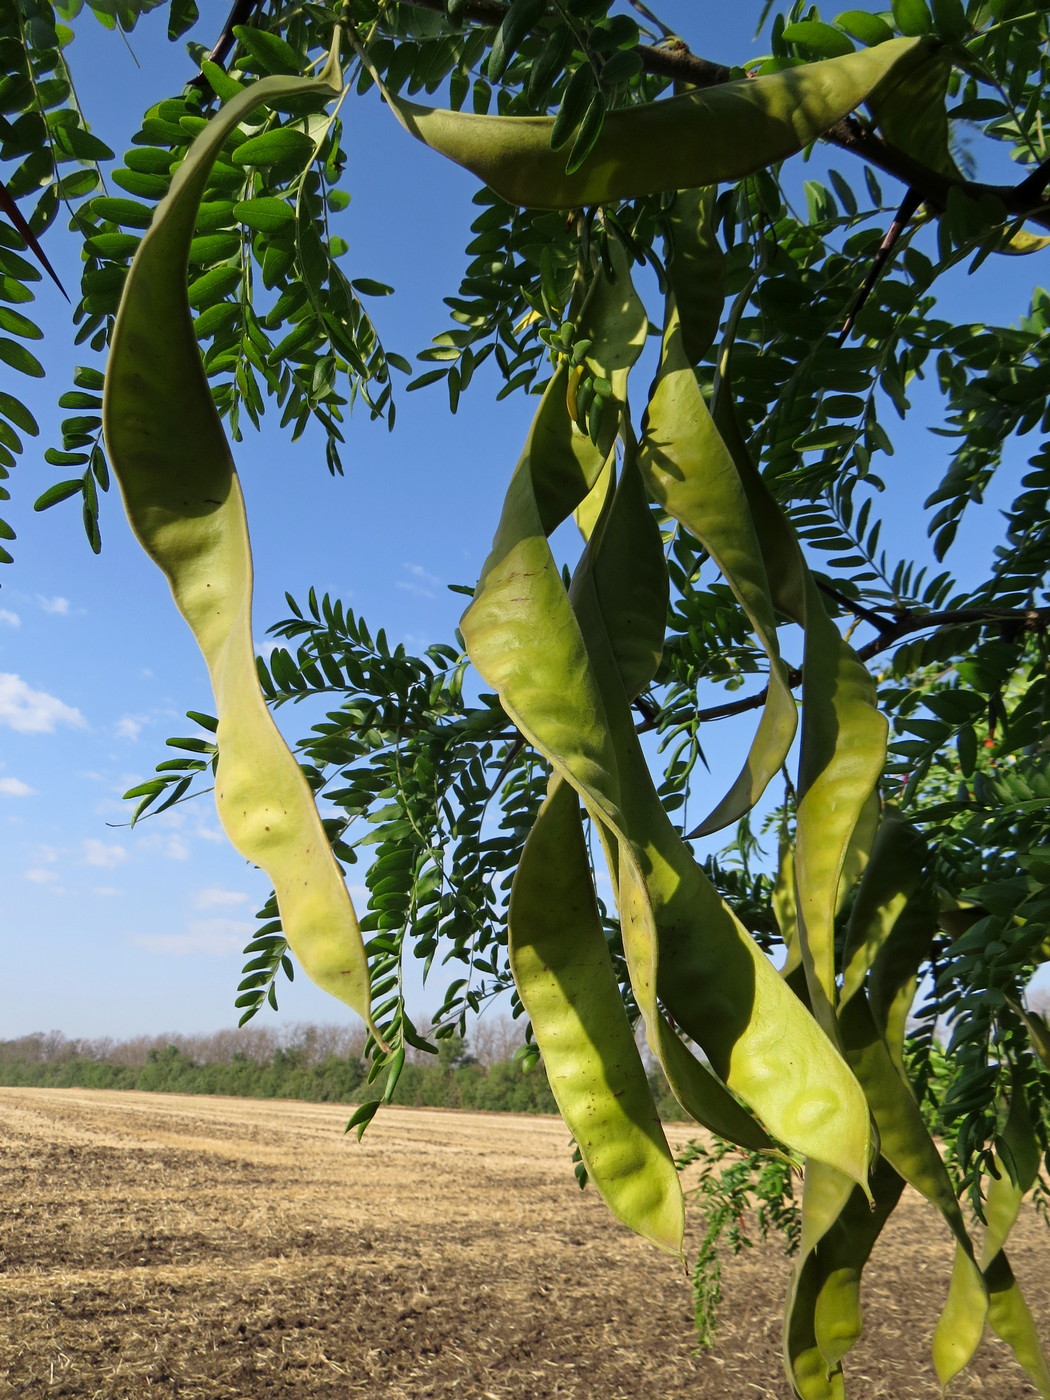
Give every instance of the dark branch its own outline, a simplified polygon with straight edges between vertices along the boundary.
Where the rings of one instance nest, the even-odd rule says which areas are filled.
[[[966,625],[997,624],[1032,633],[1045,632],[1050,626],[1050,607],[1020,611],[989,608],[947,610],[940,612],[902,614],[893,623],[883,619],[871,624],[880,627],[880,635],[857,650],[858,657],[865,663],[903,638],[917,632]],[[739,715],[761,707],[766,702],[768,687],[742,699],[698,710],[696,717],[700,722],[713,721]],[[802,671],[792,669],[788,676],[789,684],[794,688],[802,682]],[[855,610],[855,605],[843,598],[844,604]],[[832,590],[822,589],[830,595]]]
[[[261,5],[261,0],[234,0],[233,4],[224,26],[216,43],[208,55],[208,60],[220,66],[224,66],[236,42],[234,27],[249,23],[254,11]],[[207,93],[212,93],[211,85],[202,70],[187,84]]]
[[[921,204],[922,198],[914,188],[909,188],[872,261],[871,266],[849,309],[839,339],[840,346],[845,342],[853,328],[857,317],[868,299],[882,273],[885,269],[902,234]]]
[[[902,614],[876,638],[857,649],[857,655],[865,662],[903,638],[919,631],[938,630],[954,626],[994,624],[1019,632],[1041,633],[1050,628],[1050,608],[1041,608],[1022,611],[990,608],[948,610],[923,614],[911,612]]]
[[[818,590],[856,617],[864,620],[881,633],[895,626],[895,620],[887,618],[844,594],[830,584],[816,579]]]

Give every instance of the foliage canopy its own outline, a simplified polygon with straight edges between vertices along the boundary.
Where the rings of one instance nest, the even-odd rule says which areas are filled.
[[[947,1383],[993,1326],[1046,1397],[1050,1375],[1003,1246],[1023,1196],[1046,1180],[1050,1031],[1025,994],[1048,953],[1047,530],[1050,448],[1041,441],[1010,497],[999,468],[1012,438],[1050,433],[1045,333],[1050,297],[1038,286],[1019,326],[987,326],[943,313],[937,294],[955,268],[991,278],[996,262],[1050,246],[1044,88],[1049,36],[1046,8],[1008,0],[909,0],[826,19],[800,2],[773,17],[762,53],[729,70],[697,54],[638,0],[427,0],[330,4],[239,3],[184,92],[151,106],[119,165],[80,113],[64,53],[81,4],[20,0],[0,23],[3,48],[0,358],[19,373],[42,375],[25,306],[64,210],[83,250],[75,339],[111,360],[78,368],[49,462],[63,471],[36,506],[78,498],[92,549],[112,467],[136,534],[163,570],[210,666],[217,708],[132,797],[140,815],[165,809],[213,778],[230,838],[275,881],[237,998],[247,1020],[269,999],[291,956],[370,1020],[375,1071],[391,1095],[408,1046],[423,1046],[400,995],[404,958],[463,963],[437,1018],[440,1038],[496,992],[514,989],[587,1172],[619,1218],[672,1252],[681,1251],[683,1197],[633,1037],[638,1019],[682,1109],[743,1152],[768,1202],[769,1162],[805,1161],[799,1252],[784,1336],[789,1376],[803,1400],[843,1395],[843,1361],[860,1330],[859,1273],[907,1181],[940,1211],[958,1246],[933,1358]],[[331,597],[291,598],[268,663],[251,655],[249,552],[227,439],[275,408],[294,439],[318,422],[336,472],[352,404],[395,423],[394,377],[414,370],[385,349],[365,300],[390,289],[347,273],[328,218],[347,203],[344,112],[375,85],[407,132],[482,179],[463,278],[409,391],[443,384],[452,413],[486,359],[511,393],[536,394],[537,412],[459,637],[413,657]],[[939,480],[922,481],[930,559],[896,559],[882,543],[882,495],[902,419],[936,393],[948,459]],[[730,791],[695,821],[699,766],[719,720],[752,712],[756,727]],[[1006,506],[988,576],[951,554],[961,521],[989,498]],[[287,756],[265,705],[329,694],[333,709]],[[131,28],[147,10],[164,9],[173,40],[195,29],[196,5],[96,2],[101,22]],[[0,396],[0,467],[7,473],[37,425],[14,394]],[[359,923],[337,870],[371,846],[368,907]],[[564,573],[548,539],[573,515],[584,543]],[[650,337],[661,346],[649,393],[627,382]],[[819,178],[801,179],[795,157],[819,140]],[[728,827],[730,845],[699,859],[694,842]],[[597,898],[592,870],[605,856],[615,903]],[[762,859],[762,831],[778,846],[775,868]],[[748,693],[710,704],[711,685]],[[962,1201],[983,1221],[976,1248]]]

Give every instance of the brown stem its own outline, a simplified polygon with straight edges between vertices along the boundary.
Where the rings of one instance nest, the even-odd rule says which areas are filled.
[[[208,60],[220,66],[225,64],[236,42],[234,27],[250,21],[254,11],[261,5],[261,0],[234,0],[225,24],[215,45],[208,55]],[[212,93],[211,84],[201,70],[187,85],[199,88],[202,92]]]
[[[855,321],[887,265],[898,242],[905,229],[922,202],[922,198],[914,188],[909,188],[874,257],[870,268],[850,307],[839,338],[839,346],[843,345],[854,327]]]
[[[864,663],[906,636],[916,632],[955,626],[997,622],[1030,632],[1045,632],[1050,626],[1050,607],[1019,611],[989,608],[947,610],[940,612],[903,614],[894,621],[881,620],[880,636],[856,650],[858,656]],[[760,708],[767,698],[768,687],[739,700],[699,710],[695,717],[701,722],[719,720]],[[787,678],[793,688],[802,682],[802,671],[792,669]]]

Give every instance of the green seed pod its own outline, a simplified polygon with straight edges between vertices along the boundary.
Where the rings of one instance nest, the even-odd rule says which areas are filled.
[[[592,149],[577,170],[567,171],[564,156],[551,142],[565,143],[583,115],[575,103],[567,118],[485,116],[425,107],[385,94],[403,127],[424,143],[467,168],[509,202],[530,207],[558,209],[605,203],[668,190],[686,190],[738,179],[798,153],[873,94],[915,70],[925,71],[938,47],[927,39],[896,39],[869,49],[777,73],[687,92],[660,102],[608,112]],[[589,70],[580,68],[573,79],[580,82],[581,103]]]
[[[509,912],[509,957],[519,994],[532,1024],[554,1098],[577,1143],[589,1176],[616,1217],[670,1253],[681,1255],[684,1226],[684,1205],[679,1177],[665,1139],[621,997],[598,912],[576,794],[570,786],[555,777],[526,844],[513,882]]]
[[[198,208],[213,164],[227,138],[256,106],[303,93],[339,95],[339,73],[331,63],[320,78],[266,77],[230,100],[201,132],[179,168],[128,273],[117,318],[106,379],[103,413],[108,453],[134,534],[168,579],[176,604],[191,628],[207,663],[215,695],[220,753],[215,793],[220,819],[236,849],[267,872],[275,888],[285,936],[307,975],[362,1015],[372,1032],[367,961],[355,913],[303,774],[273,722],[258,685],[251,625],[252,564],[243,500],[227,442],[200,359],[187,296],[187,260]]]

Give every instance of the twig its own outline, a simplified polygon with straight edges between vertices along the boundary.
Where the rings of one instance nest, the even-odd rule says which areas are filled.
[[[628,0],[632,7],[660,32],[664,39],[675,38],[674,31],[655,15],[642,0]]]
[[[912,613],[902,615],[890,624],[883,618],[881,635],[858,649],[856,654],[865,663],[896,642],[913,633],[930,629],[939,629],[953,626],[997,623],[1014,626],[1020,630],[1031,632],[1043,632],[1050,628],[1050,607],[1020,611],[987,608],[983,609],[960,609],[922,614]],[[765,703],[768,692],[767,688],[739,700],[698,710],[695,717],[699,722],[713,721],[739,715],[761,707]],[[797,687],[803,679],[801,670],[793,669],[788,673],[788,684]]]
[[[850,307],[838,341],[840,347],[844,344],[853,328],[857,317],[868,299],[880,276],[886,267],[901,236],[922,202],[922,198],[914,188],[909,188],[874,257],[870,268]]]
[[[895,620],[886,618],[881,614],[864,606],[827,583],[816,579],[818,590],[856,617],[864,620],[881,633],[889,630],[895,626]]]
[[[223,66],[226,62],[236,42],[234,27],[247,23],[261,3],[261,0],[234,0],[233,4],[224,26],[216,43],[208,55],[208,61]],[[195,87],[206,93],[212,92],[211,84],[202,70],[189,81],[188,86]]]
[[[69,297],[62,283],[47,257],[43,249],[15,201],[4,184],[0,181],[0,208],[7,216],[28,247],[54,282],[68,303]]]

